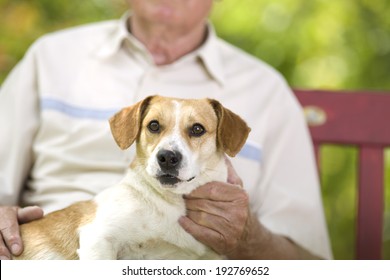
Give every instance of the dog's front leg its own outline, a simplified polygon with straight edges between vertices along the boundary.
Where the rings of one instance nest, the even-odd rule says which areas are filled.
[[[117,259],[117,250],[113,240],[109,238],[109,236],[102,232],[95,226],[92,224],[84,226],[80,231],[79,238],[79,248],[77,251],[80,260],[112,260]]]

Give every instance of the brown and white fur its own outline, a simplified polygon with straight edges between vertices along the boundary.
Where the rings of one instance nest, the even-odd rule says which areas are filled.
[[[227,169],[225,163],[225,153],[230,156],[235,156],[244,144],[250,130],[242,119],[216,101],[211,99],[189,100],[152,96],[122,110],[110,119],[111,130],[119,148],[126,149],[136,141],[136,156],[125,177],[118,185],[108,188],[96,196],[93,200],[76,203],[69,207],[49,214],[42,219],[20,226],[24,246],[23,254],[13,259],[213,259],[220,257],[213,251],[196,240],[179,225],[178,219],[186,213],[183,197],[199,186],[211,181],[227,181]]]

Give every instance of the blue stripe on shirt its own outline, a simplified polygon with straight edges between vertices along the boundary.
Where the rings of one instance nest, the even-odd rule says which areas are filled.
[[[112,109],[95,109],[84,107],[71,105],[62,101],[56,99],[48,98],[42,98],[40,104],[42,110],[51,110],[56,111],[62,113],[71,117],[77,118],[97,120],[107,120],[117,112],[120,108]],[[238,156],[259,162],[261,162],[262,156],[262,152],[260,148],[252,144],[247,142],[239,153]]]
[[[252,144],[247,142],[243,147],[239,153],[238,156],[239,156],[252,160],[259,162],[263,161],[262,160],[262,150],[258,147]]]
[[[56,99],[46,98],[42,98],[40,104],[42,110],[53,110],[75,118],[91,119],[98,120],[107,120],[117,112],[120,108],[112,109],[93,109],[85,107],[75,106]]]

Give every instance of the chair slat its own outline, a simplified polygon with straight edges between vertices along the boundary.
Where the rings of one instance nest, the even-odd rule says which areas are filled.
[[[384,201],[384,152],[382,148],[373,147],[367,146],[360,147],[359,159],[358,204],[357,235],[357,259],[382,259],[382,241],[383,223]]]
[[[382,259],[382,245],[384,206],[384,148],[390,145],[390,93],[364,92],[347,92],[294,90],[295,94],[302,105],[306,110],[310,131],[315,147],[318,162],[318,147],[322,144],[338,144],[353,145],[359,147],[358,182],[357,226],[356,239],[356,259]]]

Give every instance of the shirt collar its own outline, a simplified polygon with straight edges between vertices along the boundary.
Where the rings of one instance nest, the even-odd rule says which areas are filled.
[[[131,13],[127,12],[120,18],[121,19],[114,24],[116,24],[114,28],[111,33],[109,33],[102,44],[98,46],[96,53],[99,58],[107,58],[115,54],[119,51],[122,46],[122,43],[127,39],[133,43],[136,39],[130,37],[134,37],[128,32],[127,25],[127,21]]]
[[[219,40],[211,23],[209,22],[207,26],[208,30],[208,34],[204,43],[196,50],[190,54],[185,56],[194,56],[200,58],[204,66],[209,73],[216,81],[222,85],[224,85],[225,81],[223,63],[220,52],[218,41]],[[127,25],[128,19],[131,15],[130,12],[126,12],[117,23],[117,25],[102,44],[97,48],[97,56],[101,58],[107,58],[117,53],[120,49],[124,41],[127,40],[135,51],[141,52],[151,60],[151,56],[142,43],[137,40],[128,30]]]
[[[222,85],[226,84],[225,83],[223,60],[222,61],[220,46],[218,42],[219,38],[216,35],[213,25],[209,22],[207,27],[208,29],[208,33],[206,41],[195,51],[212,77],[216,80]]]

